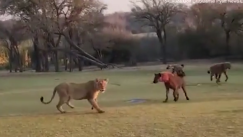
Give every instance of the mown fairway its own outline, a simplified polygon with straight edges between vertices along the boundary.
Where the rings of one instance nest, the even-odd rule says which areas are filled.
[[[162,103],[165,97],[165,90],[162,84],[152,85],[153,73],[161,71],[166,66],[143,67],[132,69],[107,70],[103,71],[63,73],[27,74],[21,74],[24,76],[2,76],[0,80],[0,136],[3,137],[180,137],[238,137],[243,136],[243,93],[242,89],[243,85],[243,65],[233,64],[232,70],[229,70],[229,80],[226,84],[224,81],[225,77],[221,76],[221,85],[217,85],[215,81],[211,82],[207,73],[208,65],[187,65],[185,68],[188,94],[191,100],[187,102],[182,91],[180,94],[180,98],[179,102],[173,102],[172,92],[170,95],[168,104]],[[52,94],[53,88],[56,84],[64,81],[71,82],[83,82],[87,80],[97,78],[95,77],[105,78],[109,78],[110,82],[107,92],[99,96],[99,105],[107,112],[103,114],[98,114],[94,111],[86,100],[80,101],[72,101],[76,108],[72,110],[68,107],[64,105],[64,109],[69,112],[65,114],[61,114],[56,110],[57,96],[50,105],[45,105],[40,103],[39,98],[44,95],[45,100],[49,100]],[[145,99],[147,102],[139,103],[132,103],[128,101],[132,99]]]

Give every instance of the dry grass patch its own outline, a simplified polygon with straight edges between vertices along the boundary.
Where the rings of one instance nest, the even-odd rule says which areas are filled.
[[[66,114],[49,114],[26,116],[4,117],[1,118],[0,127],[0,135],[4,137],[24,137],[28,136],[33,137],[96,137],[173,137],[177,136],[184,137],[205,137],[203,136],[212,137],[238,137],[243,136],[243,112],[242,105],[243,101],[239,100],[234,100],[232,101],[217,101],[205,102],[183,103],[172,103],[166,104],[160,103],[148,105],[143,105],[115,108],[106,108],[107,113],[103,114],[78,112],[76,108],[76,112],[70,112]],[[83,110],[86,112],[89,110]]]

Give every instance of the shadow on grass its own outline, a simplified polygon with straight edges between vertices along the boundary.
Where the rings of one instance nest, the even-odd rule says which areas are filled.
[[[96,111],[94,110],[93,112],[92,110],[88,112],[86,110],[86,112],[78,110],[74,110],[76,111],[67,111],[66,113],[54,112],[46,112],[40,113],[36,112],[30,113],[17,114],[5,115],[0,115],[0,117],[31,117],[46,116],[62,116],[77,115],[101,115],[106,113],[107,112],[103,113],[99,113]]]
[[[221,82],[218,84],[215,82],[210,82],[212,83],[206,82],[201,82],[199,83],[187,83],[187,85],[185,86],[194,87],[192,86],[198,87],[203,86],[212,87],[216,87],[226,85],[229,83],[225,82]],[[230,85],[235,84],[233,85],[238,85],[240,84],[230,83]]]
[[[242,100],[242,98],[240,97],[236,97],[228,99],[226,98],[209,98],[207,99],[203,98],[199,98],[187,100],[183,97],[181,98],[176,102],[173,101],[173,98],[169,98],[168,102],[164,103],[164,99],[163,97],[160,101],[160,99],[149,99],[143,98],[144,102],[140,103],[131,103],[127,101],[129,100],[123,100],[123,103],[119,102],[110,102],[108,106],[108,103],[107,106],[105,104],[103,105],[107,107],[130,107],[138,105],[144,105],[159,104],[164,105],[169,104],[188,103],[193,103],[208,102],[213,101],[211,102],[217,101],[221,101],[228,100],[226,101],[235,100]],[[114,105],[111,105],[112,104]]]
[[[232,110],[219,110],[215,112],[219,113],[243,113],[243,109],[236,109]]]

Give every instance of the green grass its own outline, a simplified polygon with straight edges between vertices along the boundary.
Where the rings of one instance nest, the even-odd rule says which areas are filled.
[[[0,79],[0,135],[7,137],[24,137],[28,136],[39,137],[43,136],[48,137],[95,137],[99,136],[110,137],[173,137],[177,136],[184,137],[200,136],[215,137],[243,136],[243,118],[243,96],[242,87],[243,65],[237,64],[233,64],[233,69],[229,71],[229,80],[226,84],[224,81],[225,77],[221,77],[221,84],[217,85],[215,81],[211,82],[207,73],[207,65],[190,65],[185,67],[188,94],[191,100],[187,102],[182,92],[180,92],[180,100],[175,103],[171,94],[168,103],[162,103],[165,97],[165,90],[162,83],[158,84],[152,84],[153,77],[153,73],[161,71],[164,66],[161,66],[148,69],[144,67],[138,68],[131,71],[110,70],[89,72],[57,73],[53,73],[34,75],[30,74],[5,76]],[[106,93],[99,96],[99,105],[107,112],[103,114],[98,114],[90,109],[90,104],[85,100],[71,102],[77,107],[73,110],[66,106],[63,108],[69,112],[64,114],[59,114],[55,107],[57,102],[57,96],[50,105],[44,105],[40,103],[39,99],[42,95],[48,101],[52,94],[53,87],[61,82],[82,82],[96,78],[109,78],[109,86]],[[147,99],[144,103],[135,104],[127,101],[134,99]]]

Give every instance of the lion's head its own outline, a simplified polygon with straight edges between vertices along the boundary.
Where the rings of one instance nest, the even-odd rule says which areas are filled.
[[[103,94],[105,91],[108,83],[108,79],[95,79],[94,83],[95,81],[95,85],[94,85],[96,90],[98,90],[102,92]]]
[[[223,64],[225,69],[231,69],[231,63],[229,62],[224,62]]]

